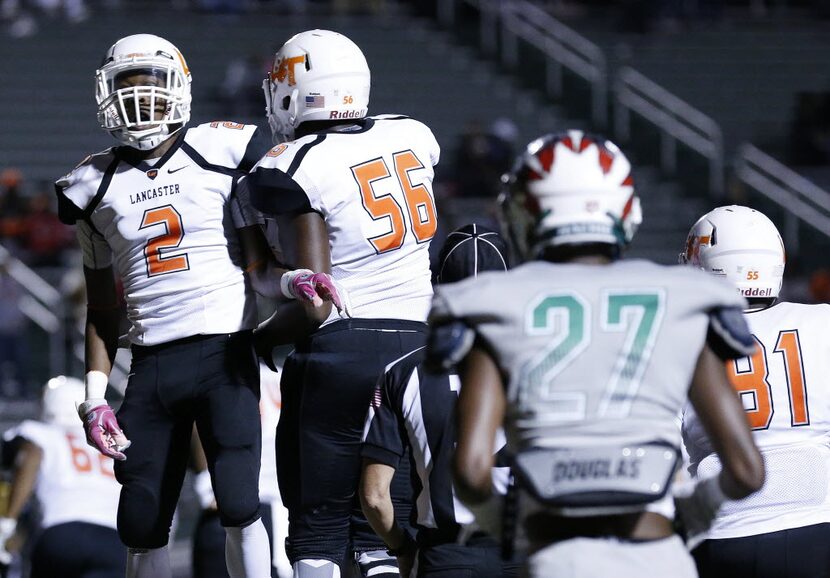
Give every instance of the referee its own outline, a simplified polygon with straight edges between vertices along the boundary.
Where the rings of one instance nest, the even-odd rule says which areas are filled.
[[[515,574],[515,569],[504,568],[498,540],[482,532],[472,533],[462,546],[459,542],[461,527],[474,523],[474,516],[454,496],[451,467],[456,437],[455,410],[461,382],[456,374],[432,374],[422,368],[426,348],[418,348],[388,366],[379,380],[367,418],[362,452],[363,466],[360,494],[363,511],[372,527],[398,558],[401,576],[437,577],[450,576],[500,577]],[[476,224],[471,224],[450,233],[440,253],[437,283],[455,282],[485,271],[503,271],[507,269],[506,244],[499,234]],[[389,489],[394,474],[408,447],[410,451],[416,498],[412,519],[418,534],[414,539],[397,524]],[[494,487],[506,488],[507,468],[495,468]]]

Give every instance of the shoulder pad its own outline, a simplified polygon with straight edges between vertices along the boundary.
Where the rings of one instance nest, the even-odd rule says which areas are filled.
[[[748,327],[742,310],[735,307],[719,307],[710,312],[710,322],[707,337],[707,342],[714,352],[723,360],[734,359],[750,355],[755,351],[756,342]]]
[[[233,169],[249,170],[255,162],[267,149],[267,145],[260,140],[257,126],[237,123],[230,121],[216,121],[189,128],[184,140],[203,157],[208,164]],[[251,146],[254,150],[248,151]]]
[[[463,359],[473,346],[475,339],[475,331],[459,319],[442,324],[432,326],[429,332],[424,366],[426,370],[432,373],[445,373],[450,371]]]
[[[117,162],[112,148],[100,153],[88,156],[71,171],[55,182],[55,188],[58,199],[58,216],[63,223],[71,225],[81,218],[95,197],[105,175],[112,165]]]

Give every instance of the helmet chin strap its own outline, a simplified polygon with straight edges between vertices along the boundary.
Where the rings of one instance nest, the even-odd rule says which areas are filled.
[[[148,151],[157,147],[182,128],[184,124],[178,125],[176,129],[171,131],[171,125],[164,124],[156,128],[145,131],[140,131],[139,136],[124,128],[115,135],[117,139],[125,145],[143,151]]]

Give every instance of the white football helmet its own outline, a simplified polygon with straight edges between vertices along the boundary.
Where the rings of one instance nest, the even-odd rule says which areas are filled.
[[[83,402],[85,398],[85,387],[83,382],[76,378],[61,375],[49,379],[44,387],[42,405],[42,413],[41,418],[44,422],[65,427],[80,427],[81,423],[76,409],[77,405]]]
[[[149,34],[136,34],[120,39],[107,51],[102,64],[96,73],[96,99],[98,106],[98,120],[101,126],[122,144],[142,150],[153,149],[179,130],[189,121],[191,100],[191,74],[181,53],[172,43],[160,37]]]
[[[344,35],[331,31],[318,29],[299,33],[287,41],[276,53],[272,70],[263,83],[266,102],[266,113],[275,143],[293,139],[297,127],[305,121],[322,120],[358,119],[367,116],[370,90],[370,71],[363,53],[357,45]]]
[[[629,244],[642,220],[640,201],[634,190],[630,163],[617,146],[602,137],[585,134],[577,129],[561,133],[545,135],[531,142],[517,160],[511,172],[503,178],[506,187],[500,199],[503,224],[520,258],[527,259],[537,258],[541,250],[549,246],[590,244],[597,243],[613,245],[621,249]]]
[[[777,298],[781,289],[785,264],[785,250],[780,234],[771,220],[762,213],[744,206],[733,205],[719,207],[702,216],[693,226],[688,235],[684,252],[680,254],[679,261],[727,279],[737,286],[743,296],[749,298]]]

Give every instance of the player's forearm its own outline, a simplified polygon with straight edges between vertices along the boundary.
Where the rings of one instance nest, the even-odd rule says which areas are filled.
[[[86,372],[99,371],[106,375],[110,374],[117,349],[120,313],[118,309],[99,310],[88,308],[85,334],[85,356]]]
[[[41,448],[29,442],[25,442],[22,446],[17,457],[14,475],[10,491],[8,507],[6,517],[17,520],[31,496],[34,488],[43,453]]]

